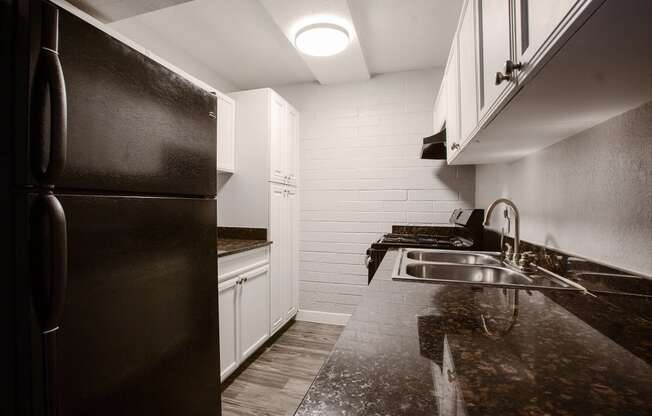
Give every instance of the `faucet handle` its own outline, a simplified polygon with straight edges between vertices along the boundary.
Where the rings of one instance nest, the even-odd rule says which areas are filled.
[[[512,255],[513,254],[512,247],[509,243],[505,243],[504,245],[505,249],[505,253],[504,253],[506,258],[510,258]]]
[[[536,255],[531,251],[528,251],[521,253],[519,258],[518,261],[518,266],[523,270],[530,270],[531,268],[531,263],[536,261]]]

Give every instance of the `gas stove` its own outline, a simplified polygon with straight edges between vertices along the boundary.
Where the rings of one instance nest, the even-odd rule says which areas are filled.
[[[373,275],[386,254],[387,250],[401,247],[410,248],[465,250],[479,249],[482,243],[483,221],[484,211],[480,209],[455,209],[452,214],[449,221],[452,226],[424,227],[394,226],[392,232],[385,235],[371,245],[367,252],[366,264],[368,269],[368,282],[371,282]]]
[[[383,246],[388,247],[432,248],[441,248],[462,249],[472,247],[473,241],[460,236],[422,234],[398,233],[388,233],[374,243],[375,248],[379,248]]]

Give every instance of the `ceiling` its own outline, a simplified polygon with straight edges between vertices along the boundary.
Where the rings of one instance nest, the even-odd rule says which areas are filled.
[[[68,2],[104,23],[108,23],[145,13],[186,2],[191,0],[136,0],[132,1],[116,0],[68,0]]]
[[[111,23],[111,27],[147,47],[146,39],[155,36],[169,48],[175,48],[207,67],[239,89],[246,89],[294,83],[317,81],[323,84],[347,82],[366,79],[375,74],[444,66],[463,0],[198,0],[190,1],[166,0],[176,5],[137,15]],[[333,57],[317,58],[304,55],[297,51],[292,43],[297,27],[315,16],[320,16],[340,22],[351,32],[351,43],[345,51]],[[111,4],[118,0],[76,0],[98,2],[97,13],[102,13],[102,3]],[[152,0],[133,0],[132,4],[140,2],[150,3]],[[148,36],[140,35],[147,30]]]

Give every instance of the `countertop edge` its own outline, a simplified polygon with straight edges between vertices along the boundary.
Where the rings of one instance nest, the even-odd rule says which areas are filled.
[[[248,241],[242,240],[233,240],[236,241],[242,241],[242,246],[230,249],[221,250],[218,248],[217,251],[217,257],[220,258],[239,253],[245,252],[251,250],[268,246],[274,243],[270,240],[253,241],[255,240]],[[218,247],[219,247],[219,241],[229,240],[227,239],[219,239],[218,242]]]

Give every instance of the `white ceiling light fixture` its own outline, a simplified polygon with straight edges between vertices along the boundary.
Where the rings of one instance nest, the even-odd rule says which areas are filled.
[[[333,56],[345,50],[349,44],[350,40],[349,32],[341,26],[333,23],[318,23],[311,24],[300,29],[295,36],[295,45],[298,50],[307,55],[319,57]]]

